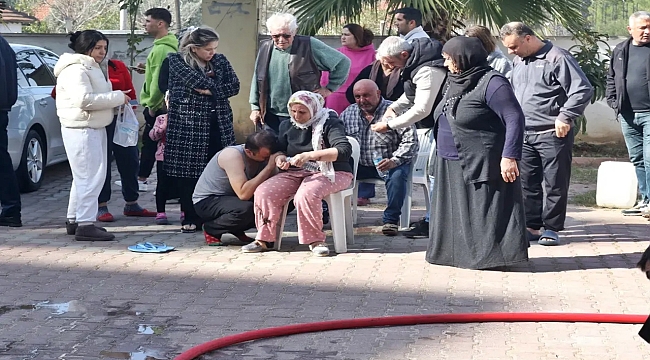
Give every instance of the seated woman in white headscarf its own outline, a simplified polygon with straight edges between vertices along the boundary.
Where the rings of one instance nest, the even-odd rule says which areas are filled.
[[[324,197],[347,188],[351,183],[353,176],[350,161],[352,148],[346,137],[344,125],[335,112],[323,107],[324,99],[318,94],[306,91],[298,91],[291,96],[288,102],[290,121],[281,122],[279,129],[279,150],[285,154],[275,158],[276,165],[282,172],[268,179],[257,188],[254,194],[255,220],[258,231],[255,242],[242,247],[242,252],[262,252],[272,248],[277,235],[276,229],[285,205],[293,195],[297,214],[299,243],[308,245],[315,256],[329,256],[329,250],[325,242],[325,235],[323,231],[322,208],[321,203]]]

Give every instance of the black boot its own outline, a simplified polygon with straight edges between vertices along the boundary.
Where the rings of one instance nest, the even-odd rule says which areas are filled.
[[[414,224],[414,225],[411,229],[403,233],[404,236],[408,238],[424,237],[428,237],[429,235],[429,222],[428,222],[423,219]]]
[[[68,219],[65,224],[66,228],[66,231],[67,235],[75,235],[78,227],[78,224],[76,223],[71,223]],[[105,228],[101,227],[96,227],[100,230],[105,232],[107,231]]]
[[[75,240],[80,241],[110,241],[115,239],[114,235],[93,225],[84,225],[82,226],[78,226],[75,233]]]
[[[16,216],[7,216],[3,214],[4,215],[0,215],[0,226],[17,227],[21,227],[22,225],[21,219],[20,215]]]

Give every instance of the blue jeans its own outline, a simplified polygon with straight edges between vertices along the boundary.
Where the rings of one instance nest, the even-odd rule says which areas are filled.
[[[137,179],[139,168],[139,155],[137,146],[127,147],[123,147],[113,143],[114,132],[115,130],[116,118],[114,117],[113,122],[106,127],[107,136],[108,157],[106,179],[98,199],[98,203],[108,202],[111,197],[111,158],[114,157],[122,183],[122,194],[125,201],[130,202],[137,201],[139,197],[139,185]],[[148,133],[143,135],[148,137]]]
[[[390,170],[386,181],[387,199],[387,206],[383,214],[383,223],[399,224],[402,206],[406,197],[407,185],[411,170],[411,163],[398,166]],[[375,167],[359,165],[357,172],[357,179],[361,180],[366,179],[380,179]]]
[[[619,115],[619,119],[631,162],[634,165],[638,182],[639,191],[644,202],[650,201],[650,111],[643,113],[639,113]]]
[[[8,111],[0,111],[0,202],[2,210],[1,215],[9,217],[21,217],[21,200],[18,185],[11,158],[8,152],[8,135],[7,131],[8,121]]]
[[[358,198],[370,199],[375,197],[376,196],[375,189],[375,184],[367,183],[359,183],[358,194]]]

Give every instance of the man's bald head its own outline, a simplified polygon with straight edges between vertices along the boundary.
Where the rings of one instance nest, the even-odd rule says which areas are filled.
[[[360,92],[361,91],[364,90],[367,91],[375,91],[379,90],[377,84],[373,81],[369,79],[360,79],[355,85],[353,89],[355,92],[358,88]]]
[[[381,93],[376,83],[369,79],[362,79],[355,84],[353,88],[353,92],[356,104],[361,108],[364,112],[372,114],[377,108],[381,101]]]

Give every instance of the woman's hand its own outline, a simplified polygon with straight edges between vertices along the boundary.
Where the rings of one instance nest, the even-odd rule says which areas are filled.
[[[519,172],[516,160],[508,158],[502,158],[500,163],[502,179],[506,182],[514,182],[519,175]]]
[[[210,96],[212,95],[211,91],[208,89],[193,89],[200,94]]]
[[[142,63],[138,63],[135,67],[130,67],[131,69],[135,71],[139,74],[145,74],[146,66],[146,65]]]
[[[281,156],[284,156],[284,154],[280,152],[276,152],[276,153],[271,154],[267,162],[267,167],[276,167],[277,165],[277,158]]]
[[[129,104],[129,103],[131,100],[131,98],[123,92],[124,94],[124,104]]]
[[[286,170],[290,167],[290,163],[285,160],[287,159],[286,155],[282,154],[281,154],[277,156],[276,156],[274,161],[276,166],[280,169],[282,170]]]
[[[310,151],[311,152],[306,152],[299,154],[296,155],[292,157],[290,162],[293,166],[297,167],[301,167],[307,162],[312,160],[316,160],[313,155],[314,153]]]

